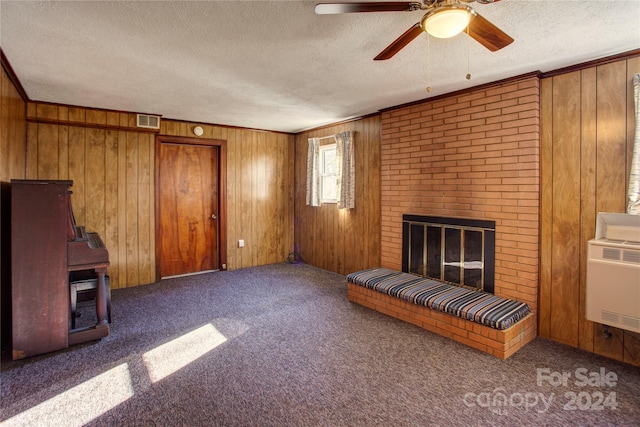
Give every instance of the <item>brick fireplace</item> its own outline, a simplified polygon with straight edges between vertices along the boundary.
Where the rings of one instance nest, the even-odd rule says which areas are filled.
[[[381,266],[402,270],[402,240],[403,214],[470,218],[495,221],[495,294],[529,303],[533,313],[537,313],[540,217],[539,212],[539,149],[540,145],[539,116],[540,91],[538,76],[528,75],[431,100],[390,109],[382,112],[381,187]]]

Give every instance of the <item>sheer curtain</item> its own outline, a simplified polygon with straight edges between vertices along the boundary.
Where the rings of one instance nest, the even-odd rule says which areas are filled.
[[[354,135],[354,131],[348,131],[335,135],[336,143],[337,183],[338,202],[337,207],[340,209],[350,209],[355,207],[355,163],[353,143]]]
[[[320,171],[319,156],[320,138],[308,138],[308,145],[307,168],[306,199],[306,204],[310,206],[320,206],[321,202],[321,199],[319,191],[320,183]]]
[[[347,131],[335,135],[336,145],[337,187],[337,205],[338,209],[350,209],[355,207],[355,174],[354,135],[354,131]],[[306,198],[306,204],[310,206],[321,206],[320,183],[320,138],[308,138]]]
[[[632,159],[631,170],[628,191],[628,196],[627,213],[632,214],[640,214],[640,74],[635,74],[633,77],[635,116],[635,132]]]

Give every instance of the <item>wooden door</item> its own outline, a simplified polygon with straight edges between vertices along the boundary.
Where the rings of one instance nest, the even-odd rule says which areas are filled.
[[[165,277],[219,269],[218,242],[218,170],[219,148],[215,146],[163,143],[160,146],[159,192],[160,228],[161,241],[160,270],[161,277]]]

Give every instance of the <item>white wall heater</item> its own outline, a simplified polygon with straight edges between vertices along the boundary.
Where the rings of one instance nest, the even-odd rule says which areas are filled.
[[[591,321],[635,332],[640,332],[640,215],[636,215],[617,213],[598,213],[595,238],[588,242],[587,278],[586,283],[586,318]]]

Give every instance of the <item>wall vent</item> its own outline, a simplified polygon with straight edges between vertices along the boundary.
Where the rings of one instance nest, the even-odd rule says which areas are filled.
[[[620,258],[620,250],[615,248],[603,248],[602,253],[602,255],[603,259],[612,260],[619,260]]]
[[[622,315],[622,324],[623,324],[635,330],[640,330],[640,318],[634,318],[636,317]]]
[[[160,116],[147,115],[143,114],[137,114],[137,127],[143,128],[158,129],[160,128]]]
[[[619,323],[619,317],[617,313],[610,312],[608,311],[602,310],[601,313],[601,319],[604,321]]]
[[[635,263],[640,264],[640,251],[624,250],[623,253],[623,261],[631,263]]]

